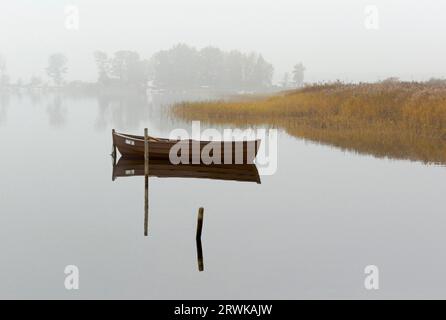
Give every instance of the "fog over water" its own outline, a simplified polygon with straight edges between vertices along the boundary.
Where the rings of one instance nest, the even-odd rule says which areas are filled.
[[[445,71],[446,44],[442,39],[446,31],[446,3],[435,0],[418,1],[412,0],[375,1],[351,0],[328,1],[320,0],[297,1],[285,0],[271,1],[261,0],[251,1],[159,0],[149,1],[127,0],[79,0],[67,1],[45,0],[40,1],[20,0],[0,2],[0,54],[6,58],[8,71],[13,81],[18,78],[28,79],[32,75],[45,77],[45,68],[49,53],[62,52],[69,58],[67,80],[79,79],[94,82],[97,78],[92,52],[98,50],[112,53],[118,50],[131,50],[139,52],[142,57],[148,58],[158,50],[167,49],[178,43],[186,43],[199,49],[210,45],[226,50],[236,49],[245,52],[257,51],[275,66],[274,83],[281,80],[285,72],[290,72],[294,64],[302,61],[307,68],[306,81],[319,81],[340,79],[347,81],[373,81],[393,76],[409,80],[421,80],[433,77],[444,77]],[[75,30],[66,27],[66,20],[73,5],[78,10],[79,28]],[[365,28],[370,18],[377,19],[376,26]],[[367,11],[371,3],[377,11]]]
[[[142,177],[141,165],[112,159],[112,131],[142,135],[145,127],[153,137],[168,137],[175,128],[191,131],[191,123],[172,112],[171,106],[186,101],[204,101],[252,97],[237,94],[278,91],[315,81],[378,81],[392,76],[411,81],[446,77],[446,30],[446,2],[435,0],[374,0],[305,1],[287,0],[223,0],[145,0],[17,0],[0,2],[0,145],[2,149],[0,181],[0,298],[125,298],[178,299],[415,298],[446,298],[445,256],[446,224],[444,188],[446,176],[445,165],[418,161],[388,151],[381,153],[304,139],[290,126],[277,127],[277,143],[270,153],[275,165],[272,174],[221,170],[203,173],[202,168],[173,172],[162,163],[150,160],[149,177]],[[381,289],[368,291],[364,286],[365,266],[379,265]],[[80,290],[66,290],[64,269],[71,264],[80,268]],[[204,207],[203,241],[196,240],[197,210]],[[203,120],[201,129],[227,129]],[[435,144],[423,144],[428,152],[445,150]],[[252,129],[271,129],[263,122],[255,126],[247,121],[246,126]],[[280,85],[286,72],[293,82],[290,86]],[[443,88],[442,81],[432,81],[428,89]],[[389,107],[377,98],[379,110]],[[392,80],[375,86],[401,84]],[[143,233],[148,224],[148,237]]]
[[[112,182],[111,129],[115,128],[121,132],[141,133],[146,126],[154,136],[167,136],[174,127],[190,130],[190,123],[168,118],[163,104],[194,97],[168,94],[152,96],[150,103],[136,100],[104,101],[95,98],[69,99],[55,95],[45,95],[39,98],[13,95],[0,108],[0,143],[3,149],[0,171],[0,225],[2,261],[0,265],[0,298],[152,298],[198,299],[395,298],[440,298],[446,296],[444,243],[446,231],[444,184],[446,174],[444,166],[429,166],[415,162],[375,158],[304,141],[279,132],[277,173],[261,177],[261,183],[188,178],[149,178],[149,237],[144,237],[144,177],[119,177]],[[204,272],[199,272],[195,236],[199,206],[205,209],[202,242]],[[364,266],[373,264],[380,267],[380,290],[364,290]],[[80,269],[80,290],[65,290],[64,267],[75,264]],[[41,143],[30,143],[30,137],[37,137]]]

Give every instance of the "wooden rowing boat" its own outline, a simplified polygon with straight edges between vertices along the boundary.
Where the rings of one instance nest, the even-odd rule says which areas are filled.
[[[149,176],[164,178],[196,178],[203,179],[226,180],[240,181],[261,183],[259,174],[255,164],[213,164],[209,165],[201,164],[182,164],[174,165],[168,160],[152,159],[149,163]],[[117,163],[113,167],[113,180],[119,177],[145,176],[145,168],[144,159],[121,157]]]
[[[162,138],[148,137],[149,150],[149,159],[170,159],[169,157],[172,147],[174,147],[178,158],[188,159],[188,163],[200,163],[203,159],[203,155],[208,155],[215,160],[214,163],[248,164],[253,162],[257,154],[260,144],[260,140],[242,141],[198,141],[189,139],[187,140],[175,140]],[[129,158],[144,158],[144,136],[139,136],[120,133],[113,131],[113,144],[124,157]]]

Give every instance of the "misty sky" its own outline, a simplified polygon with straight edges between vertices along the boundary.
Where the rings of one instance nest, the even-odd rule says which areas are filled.
[[[13,82],[20,76],[26,81],[32,75],[44,77],[48,54],[55,52],[64,52],[69,60],[68,79],[97,80],[92,51],[103,50],[110,53],[122,49],[135,50],[147,58],[160,49],[167,49],[178,43],[185,43],[199,48],[210,45],[226,50],[237,49],[245,52],[257,51],[275,66],[275,81],[282,79],[284,71],[290,71],[295,63],[302,61],[307,68],[306,80],[316,81],[340,79],[350,81],[373,81],[391,76],[398,76],[406,80],[446,76],[446,2],[438,0],[338,0],[160,0],[22,0],[6,1],[0,2],[0,54],[6,58],[8,70]],[[74,4],[79,10],[79,30],[67,30],[65,7]],[[379,29],[369,29],[365,28],[365,20],[371,16],[364,12],[367,5],[375,5],[379,14]]]

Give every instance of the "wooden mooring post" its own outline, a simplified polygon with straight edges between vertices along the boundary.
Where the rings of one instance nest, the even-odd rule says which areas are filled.
[[[148,208],[149,196],[148,191],[149,169],[149,145],[148,130],[146,127],[144,130],[144,160],[145,182],[145,201],[144,208],[145,212],[144,219],[144,236],[148,236]]]
[[[144,130],[144,155],[145,171],[145,175],[148,175],[149,173],[149,143],[148,130],[146,127]]]
[[[112,150],[112,155],[115,160],[116,158],[116,154],[117,156],[116,150],[116,146],[114,142],[115,129],[112,129],[112,145],[113,143]]]

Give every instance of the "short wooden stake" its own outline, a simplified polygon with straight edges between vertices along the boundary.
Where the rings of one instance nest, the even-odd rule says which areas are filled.
[[[203,224],[204,208],[202,207],[200,207],[198,213],[197,226],[196,239],[201,239],[202,229]]]
[[[201,239],[203,223],[204,213],[204,208],[200,207],[198,212],[197,225],[196,240],[197,252],[197,256],[198,268],[200,272],[204,270],[202,247]]]

